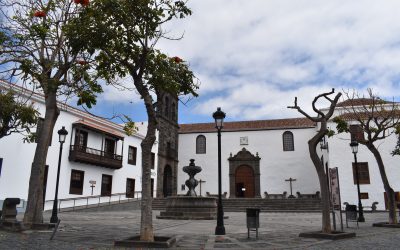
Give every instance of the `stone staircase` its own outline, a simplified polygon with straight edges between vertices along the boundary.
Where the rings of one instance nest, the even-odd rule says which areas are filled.
[[[308,199],[304,198],[286,199],[274,199],[252,198],[231,198],[229,199],[223,199],[223,208],[225,212],[245,212],[247,208],[259,208],[265,212],[318,212],[322,210],[321,199]],[[165,210],[166,199],[162,198],[155,198],[153,201],[153,210]]]

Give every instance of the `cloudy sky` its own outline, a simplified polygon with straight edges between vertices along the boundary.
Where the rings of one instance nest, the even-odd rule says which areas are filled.
[[[328,91],[332,88],[339,90],[355,89],[362,92],[371,87],[380,96],[400,101],[400,0],[387,0],[383,1],[369,0],[350,1],[346,0],[224,0],[188,0],[194,14],[186,19],[173,22],[164,28],[170,31],[170,35],[181,35],[184,31],[184,39],[180,41],[161,41],[158,47],[171,56],[178,56],[187,61],[201,82],[199,97],[179,107],[179,123],[212,122],[212,113],[219,107],[226,111],[228,121],[283,118],[300,116],[296,111],[285,108],[293,104],[294,96],[298,97],[300,105],[309,111],[311,100],[316,94]],[[146,120],[143,103],[134,93],[124,93],[107,87],[94,111],[106,116],[112,113],[126,113],[137,121]]]

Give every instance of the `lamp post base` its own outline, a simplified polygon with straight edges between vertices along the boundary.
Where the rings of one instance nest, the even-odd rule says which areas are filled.
[[[53,215],[50,219],[50,223],[57,223],[58,221],[58,217],[53,217]]]
[[[225,227],[223,226],[217,226],[215,230],[215,235],[225,235]]]

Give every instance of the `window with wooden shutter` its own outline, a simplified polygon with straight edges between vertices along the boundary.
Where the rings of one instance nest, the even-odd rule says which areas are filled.
[[[137,155],[137,148],[132,146],[129,146],[128,153],[128,164],[136,165]]]
[[[361,126],[362,125],[350,125],[349,129],[351,136],[351,141],[355,141],[359,142],[364,140],[364,132]]]
[[[359,175],[359,183],[362,184],[370,184],[370,178],[369,173],[368,162],[359,162],[357,163]],[[355,163],[353,163],[353,178],[354,184],[357,184],[356,173]]]
[[[72,169],[71,171],[70,188],[70,194],[73,194],[82,195],[83,191],[84,172],[85,171],[76,170]]]
[[[126,197],[130,198],[134,198],[135,192],[135,179],[127,178],[126,187]]]

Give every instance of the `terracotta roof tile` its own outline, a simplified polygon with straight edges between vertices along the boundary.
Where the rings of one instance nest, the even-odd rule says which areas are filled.
[[[73,123],[75,125],[81,125],[88,128],[93,129],[93,130],[103,132],[112,136],[114,136],[120,139],[123,139],[124,137],[125,136],[121,133],[120,133],[115,129],[104,126],[99,123],[96,123],[96,121],[92,121],[88,119],[81,119]]]
[[[344,107],[359,106],[368,105],[366,106],[373,104],[375,100],[375,104],[385,104],[394,103],[392,102],[379,99],[363,98],[358,98],[356,99],[349,99],[344,101],[337,104],[336,107]]]
[[[223,131],[238,131],[261,130],[284,129],[297,128],[306,128],[315,127],[316,125],[315,123],[306,118],[290,118],[286,119],[264,120],[247,121],[231,122],[224,122],[224,126]],[[180,124],[179,133],[183,134],[185,133],[212,132],[216,131],[215,127],[215,123],[197,123],[195,124]]]
[[[383,119],[388,119],[390,120],[391,118],[398,119],[400,118],[400,110],[386,111],[375,111],[374,113],[370,112],[357,112],[359,113],[348,112],[337,116],[337,117],[347,121],[355,120],[355,121],[360,119],[362,120],[366,120],[370,118]]]

